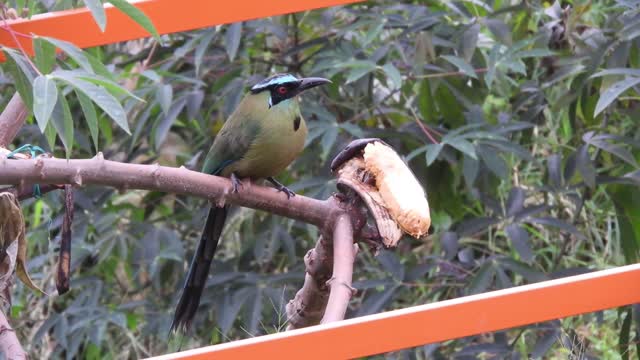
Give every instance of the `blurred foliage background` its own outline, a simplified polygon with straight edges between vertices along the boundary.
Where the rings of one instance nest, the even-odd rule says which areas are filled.
[[[306,151],[279,179],[301,194],[326,199],[336,188],[327,163],[350,140],[361,137],[380,137],[401,152],[428,192],[433,221],[432,234],[421,240],[404,238],[397,249],[374,256],[364,246],[357,259],[354,281],[358,292],[350,304],[349,318],[637,262],[640,245],[640,135],[638,124],[640,97],[640,1],[628,0],[543,2],[507,0],[433,1],[369,2],[263,19],[83,50],[48,39],[36,38],[38,53],[31,65],[18,51],[3,48],[10,61],[0,65],[3,105],[17,88],[35,112],[12,146],[36,143],[59,157],[88,158],[100,151],[110,160],[199,168],[201,156],[250,85],[276,71],[331,78],[333,84],[303,97],[303,112],[310,128]],[[318,238],[318,230],[306,224],[247,209],[239,209],[231,215],[191,336],[167,340],[169,322],[205,217],[203,200],[163,193],[88,187],[76,190],[73,230],[71,292],[59,297],[40,297],[18,283],[13,290],[12,324],[33,358],[138,358],[281,331],[287,326],[283,307],[302,284],[304,271],[303,256]],[[633,306],[395,352],[379,357],[417,359],[631,358],[640,354],[640,308]],[[49,291],[54,289],[55,264],[64,204],[61,192],[21,202],[27,220],[31,276]],[[96,6],[100,0],[9,0],[7,6],[24,10],[25,15],[90,5],[100,26],[108,26]],[[55,58],[52,44],[64,50]]]

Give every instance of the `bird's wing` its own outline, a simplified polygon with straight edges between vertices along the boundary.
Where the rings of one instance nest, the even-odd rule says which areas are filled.
[[[260,132],[261,122],[254,119],[248,114],[241,112],[237,112],[232,114],[216,137],[205,159],[202,172],[215,175],[220,175],[227,166],[243,158]]]

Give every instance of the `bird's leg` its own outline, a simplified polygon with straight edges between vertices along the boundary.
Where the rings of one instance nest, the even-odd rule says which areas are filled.
[[[291,197],[295,196],[295,193],[279,182],[274,178],[272,177],[267,177],[267,180],[273,184],[278,191],[282,191],[283,192],[287,195],[287,198],[291,198]]]
[[[237,176],[235,173],[231,173],[230,178],[230,179],[232,183],[232,193],[238,193],[239,189],[239,187],[242,187],[243,185],[241,181]]]

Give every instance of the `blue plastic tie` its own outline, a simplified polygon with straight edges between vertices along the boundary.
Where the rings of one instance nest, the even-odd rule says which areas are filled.
[[[45,151],[41,147],[29,144],[25,144],[10,152],[6,157],[10,159],[15,158],[15,154],[28,152],[33,160],[39,153],[44,155]],[[33,187],[33,196],[37,199],[41,198],[42,194],[39,184],[35,184]]]

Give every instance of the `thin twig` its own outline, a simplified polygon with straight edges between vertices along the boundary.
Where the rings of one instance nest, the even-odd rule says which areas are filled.
[[[439,143],[432,135],[425,125],[423,124],[418,115],[414,109],[409,103],[409,102],[406,97],[405,98],[403,94],[403,97],[405,101],[408,105],[408,107],[414,118],[415,123],[416,122],[423,132],[427,137],[433,144],[439,144]],[[439,133],[438,133],[434,130],[438,135],[443,136]]]
[[[454,72],[436,73],[432,74],[420,75],[414,75],[410,77],[413,79],[419,79],[438,78],[456,76],[460,76],[468,74],[462,71],[456,71]],[[488,71],[488,68],[479,68],[473,70],[477,73],[484,73]]]
[[[3,26],[5,30],[9,32],[16,45],[31,67],[35,70],[37,74],[42,75],[42,74],[33,62],[23,47],[21,43],[17,38],[16,33],[6,20],[6,14],[5,9],[3,6],[0,17],[3,22]]]
[[[154,40],[150,51],[148,55],[142,63],[142,67],[141,72],[147,69],[150,61],[155,53],[157,48],[158,42]]]

